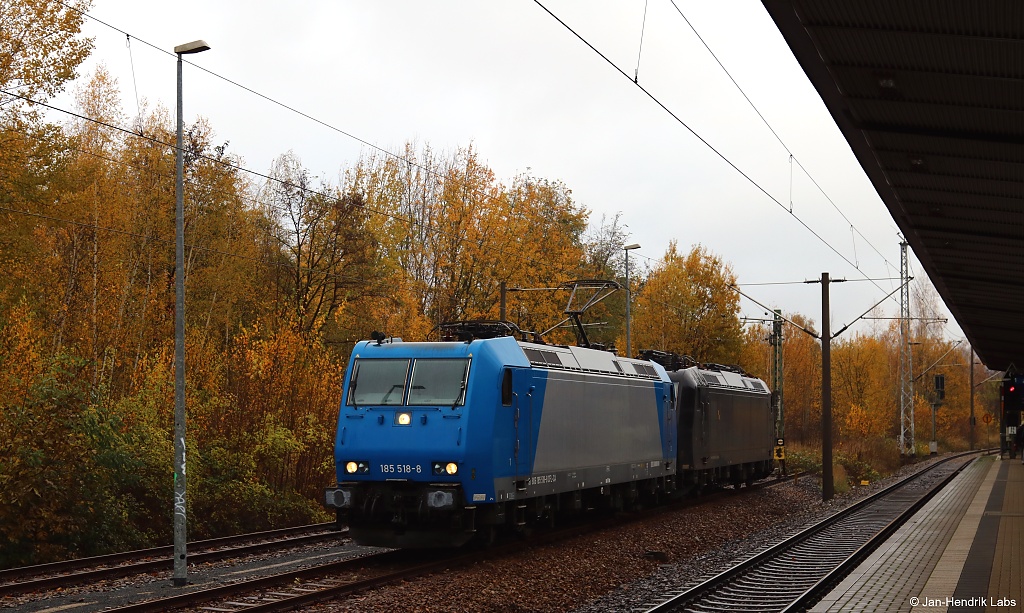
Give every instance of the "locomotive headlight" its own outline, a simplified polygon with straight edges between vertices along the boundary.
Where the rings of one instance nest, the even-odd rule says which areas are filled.
[[[345,465],[345,472],[348,474],[364,474],[369,473],[369,463],[365,461],[348,461]]]
[[[405,412],[400,412],[395,414],[395,422],[397,425],[406,426],[411,424],[411,413]]]
[[[434,475],[446,475],[455,476],[458,472],[458,464],[454,462],[444,462],[436,461],[432,463],[432,471]]]

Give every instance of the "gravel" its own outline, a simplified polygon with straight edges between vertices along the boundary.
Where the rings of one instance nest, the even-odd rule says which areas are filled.
[[[854,489],[826,503],[822,501],[819,480],[810,476],[719,501],[663,514],[638,522],[548,546],[539,546],[518,555],[443,574],[437,574],[365,594],[344,602],[319,604],[314,611],[415,611],[427,613],[478,611],[511,612],[571,611],[578,613],[643,610],[645,604],[660,601],[670,592],[699,583],[807,526],[839,511],[907,473],[921,469],[926,463],[918,463],[881,482]]]

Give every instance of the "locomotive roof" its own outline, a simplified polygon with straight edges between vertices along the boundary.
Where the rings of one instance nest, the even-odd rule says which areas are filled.
[[[519,341],[520,346],[531,363],[536,366],[561,369],[652,379],[664,379],[663,369],[653,362],[622,357],[607,351],[581,347],[545,345]]]
[[[506,351],[512,346],[507,343],[516,343],[532,366],[538,367],[583,372],[591,372],[617,376],[657,380],[666,380],[670,378],[663,366],[653,361],[618,356],[608,351],[581,347],[540,344],[517,340],[512,337],[501,337],[492,339],[476,339],[471,344],[506,345]],[[706,365],[689,367],[672,372],[690,374],[699,385],[743,389],[759,392],[769,393],[768,387],[762,380],[725,369],[717,369]],[[423,357],[451,355],[452,349],[461,346],[463,350],[455,352],[472,356],[469,342],[435,341],[404,343],[399,339],[390,339],[382,345],[369,341],[358,343],[352,356],[360,357],[360,348],[365,352],[376,353],[373,349],[386,350],[389,346],[403,354],[415,353]],[[505,359],[513,359],[511,354],[506,353]]]
[[[706,385],[737,388],[757,391],[768,393],[768,389],[765,383],[758,378],[745,376],[738,373],[726,370],[714,370],[704,369],[697,367],[692,367],[685,370],[691,372]]]
[[[663,368],[655,362],[621,357],[607,351],[580,347],[551,345],[521,341],[509,336],[486,339],[476,339],[470,342],[460,341],[439,341],[403,342],[399,339],[385,341],[381,345],[369,340],[357,344],[353,352],[353,358],[414,357],[473,357],[473,347],[488,346],[503,363],[527,366],[523,358],[534,367],[606,374],[611,375],[664,381],[668,379]],[[522,353],[515,350],[516,345]]]

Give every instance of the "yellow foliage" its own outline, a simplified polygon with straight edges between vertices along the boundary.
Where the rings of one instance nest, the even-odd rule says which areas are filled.
[[[672,241],[664,255],[643,283],[642,290],[635,294],[632,326],[633,346],[643,349],[656,349],[690,356],[699,361],[735,364],[740,358],[743,334],[738,317],[740,296],[729,287],[736,281],[730,265],[698,244],[685,256],[678,252],[676,242]]]
[[[581,238],[586,226],[586,212],[572,201],[570,192],[563,184],[523,175],[515,178],[511,186],[499,184],[491,170],[480,163],[475,148],[460,149],[448,157],[438,155],[428,147],[418,150],[408,144],[404,155],[416,165],[389,158],[368,157],[348,173],[349,188],[363,196],[373,223],[381,226],[378,236],[390,299],[366,302],[361,335],[365,338],[367,328],[387,328],[387,333],[410,338],[450,320],[498,319],[500,283],[512,288],[550,287],[579,277],[584,270]],[[560,320],[566,297],[536,294],[512,296],[507,317],[525,329],[543,330]]]
[[[0,322],[0,396],[7,404],[16,405],[24,402],[29,389],[44,370],[45,335],[43,330],[25,300],[17,302]]]
[[[5,0],[0,7],[0,90],[17,92],[21,96],[42,100],[57,93],[65,83],[75,77],[75,69],[88,55],[92,47],[92,39],[77,38],[85,15],[92,3],[87,0],[78,0],[70,5],[56,0]]]

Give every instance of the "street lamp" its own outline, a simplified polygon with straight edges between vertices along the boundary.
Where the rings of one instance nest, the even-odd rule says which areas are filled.
[[[186,428],[185,401],[184,294],[184,271],[183,210],[184,206],[183,185],[183,146],[182,55],[205,51],[210,48],[203,40],[195,41],[174,47],[174,51],[177,55],[177,112],[176,157],[176,181],[175,186],[176,198],[175,219],[176,225],[175,304],[175,375],[174,460],[174,505],[173,536],[174,544],[173,585],[178,586],[187,586],[185,444]]]
[[[627,357],[633,357],[631,346],[630,311],[631,295],[629,277],[629,251],[640,248],[639,244],[634,243],[623,247],[625,254],[625,268],[626,290],[626,351]]]

